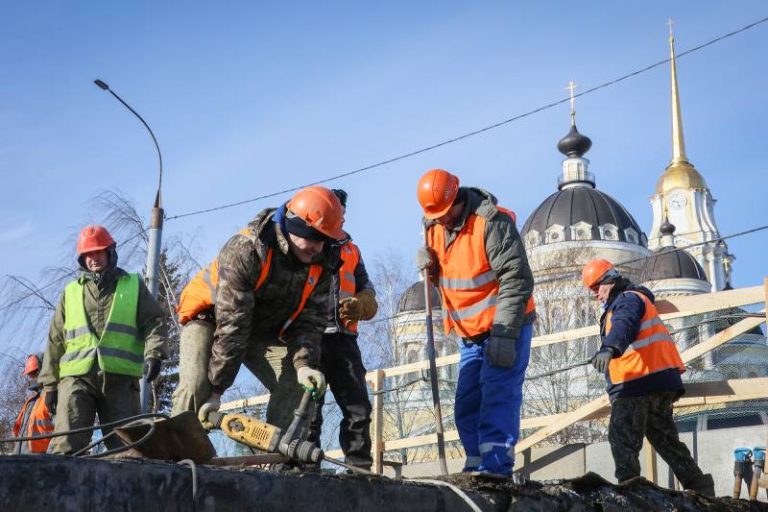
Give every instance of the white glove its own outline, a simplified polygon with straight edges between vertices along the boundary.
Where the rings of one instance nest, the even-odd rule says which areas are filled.
[[[209,397],[207,401],[203,403],[198,412],[198,418],[205,429],[209,429],[209,430],[213,428],[213,424],[208,421],[208,415],[212,412],[217,412],[221,405],[220,399],[221,395],[214,393]]]
[[[297,379],[300,385],[307,391],[312,391],[314,397],[316,398],[321,396],[325,393],[326,383],[323,373],[318,370],[305,366],[298,369],[297,372]]]
[[[416,266],[420,271],[425,269],[429,270],[430,273],[434,270],[436,258],[434,251],[430,248],[425,246],[421,246],[417,251],[415,258]]]

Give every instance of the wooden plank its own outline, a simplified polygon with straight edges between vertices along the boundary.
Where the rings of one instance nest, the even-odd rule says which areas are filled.
[[[375,394],[373,399],[372,422],[372,430],[371,434],[372,442],[372,454],[373,462],[372,471],[377,474],[383,474],[383,457],[384,453],[383,428],[384,406],[384,398],[383,394]],[[377,370],[374,372],[373,391],[378,391],[384,388],[384,370]]]
[[[647,439],[644,439],[644,447],[646,467],[646,476],[645,478],[654,484],[657,484],[658,478],[656,451],[650,444]]]
[[[227,411],[237,409],[243,409],[254,406],[259,405],[263,405],[268,403],[270,395],[268,394],[264,394],[240,400],[232,401],[221,404],[220,411]]]
[[[706,340],[681,353],[681,357],[684,363],[689,362],[699,357],[730,340],[765,322],[765,318],[759,317],[751,317],[742,320],[718,333]],[[764,308],[761,313],[765,312]]]

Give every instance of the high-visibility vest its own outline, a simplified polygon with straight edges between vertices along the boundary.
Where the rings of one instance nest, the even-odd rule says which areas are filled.
[[[218,259],[215,259],[209,266],[199,271],[185,287],[182,292],[177,309],[179,321],[182,325],[193,319],[199,314],[214,307],[214,299],[216,287],[218,283]],[[322,273],[322,266],[317,264],[311,264],[309,270],[298,307],[285,322],[280,331],[280,337],[299,315],[303,309],[307,300],[319,280]],[[265,260],[262,265],[259,277],[254,285],[254,291],[258,291],[268,278],[272,261],[273,249],[269,247]],[[246,236],[250,234],[250,230],[246,229],[239,231]]]
[[[138,305],[139,285],[139,274],[125,274],[118,279],[111,307],[103,332],[99,337],[92,331],[84,306],[84,285],[77,281],[70,282],[64,291],[65,320],[64,324],[66,348],[60,360],[59,372],[60,377],[84,375],[89,371],[97,357],[99,366],[104,372],[141,378],[143,372],[144,358],[144,340],[139,338],[136,321]]]
[[[493,325],[499,288],[497,277],[488,260],[485,245],[485,218],[476,214],[470,214],[454,240],[446,247],[446,228],[438,223],[430,227],[427,238],[429,247],[435,251],[439,264],[439,285],[442,295],[444,315],[444,330],[447,335],[454,329],[462,338],[472,337],[489,332]],[[531,316],[535,310],[534,300],[531,295],[524,312],[525,316]],[[497,206],[499,211],[508,215],[515,221],[515,213]]]
[[[341,257],[342,265],[339,271],[339,299],[354,297],[356,293],[356,287],[355,272],[360,260],[360,253],[359,249],[353,242],[349,241],[342,246],[341,251]],[[344,327],[347,330],[353,333],[357,333],[357,322]]]
[[[612,359],[609,365],[609,374],[611,383],[615,385],[641,378],[656,373],[676,367],[680,373],[684,373],[686,369],[682,361],[676,346],[668,330],[661,320],[653,302],[641,292],[631,291],[640,297],[644,301],[645,309],[637,335],[621,357]],[[605,315],[603,335],[607,335],[611,332],[613,310],[609,310]]]
[[[26,400],[13,426],[13,435],[16,437],[28,437],[52,433],[54,430],[54,422],[45,404],[45,393],[43,392],[34,395]],[[23,452],[36,453],[46,453],[51,438],[26,441],[28,449]],[[31,411],[27,417],[27,409],[31,407]]]

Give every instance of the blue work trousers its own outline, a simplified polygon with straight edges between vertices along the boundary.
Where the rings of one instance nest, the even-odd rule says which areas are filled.
[[[516,343],[517,356],[514,365],[509,368],[496,367],[491,365],[485,352],[485,342],[464,344],[461,349],[460,369],[456,393],[455,410],[456,427],[467,457],[464,471],[484,471],[504,475],[511,475],[514,464],[514,448],[519,436],[522,389],[526,369],[529,361],[532,332],[532,322],[522,327]]]

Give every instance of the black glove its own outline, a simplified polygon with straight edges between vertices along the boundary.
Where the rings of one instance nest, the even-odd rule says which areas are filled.
[[[513,366],[516,360],[516,347],[515,349],[516,339],[498,336],[490,336],[485,344],[485,352],[491,365],[497,367],[509,368]]]
[[[146,377],[147,382],[152,382],[156,379],[160,372],[161,366],[161,360],[157,358],[152,357],[148,357],[145,361],[144,370],[143,372]]]
[[[602,373],[607,373],[610,361],[613,359],[613,352],[610,348],[603,347],[592,357],[591,363],[596,370]]]
[[[56,414],[56,409],[57,403],[58,393],[57,389],[53,389],[45,391],[44,403],[50,414],[52,415]]]

